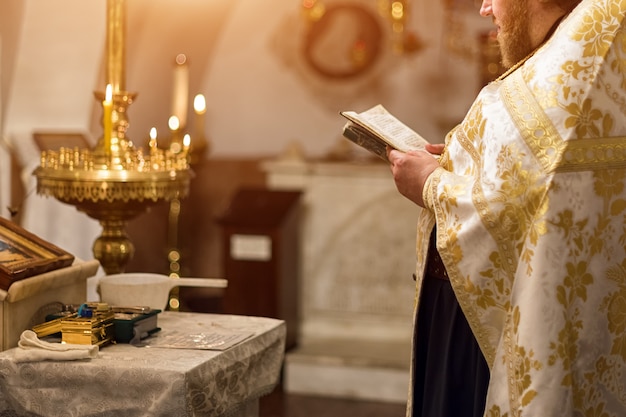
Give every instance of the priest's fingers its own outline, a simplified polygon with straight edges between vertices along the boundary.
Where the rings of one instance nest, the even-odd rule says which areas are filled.
[[[444,147],[445,145],[441,143],[433,144],[428,143],[430,144],[426,144],[425,149],[427,151],[432,154],[436,155],[440,155],[443,153]]]
[[[410,200],[423,207],[422,190],[425,182],[428,177],[439,165],[435,158],[426,151],[421,151],[404,153],[396,150],[388,151],[388,156],[390,163],[390,167],[396,187],[401,194]]]

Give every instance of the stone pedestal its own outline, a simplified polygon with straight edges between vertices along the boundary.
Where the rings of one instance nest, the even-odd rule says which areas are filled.
[[[419,208],[398,193],[387,165],[380,163],[363,164],[312,162],[276,162],[265,163],[269,189],[286,189],[302,191],[303,217],[302,229],[300,338],[297,349],[287,353],[285,368],[285,389],[290,392],[403,402],[407,399],[412,314],[414,302],[415,228]]]

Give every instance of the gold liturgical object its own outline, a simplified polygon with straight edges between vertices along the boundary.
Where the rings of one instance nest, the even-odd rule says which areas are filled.
[[[165,150],[158,148],[155,141],[150,141],[148,153],[136,148],[126,136],[128,125],[127,109],[136,95],[125,90],[125,0],[107,0],[106,67],[106,92],[94,92],[96,98],[103,103],[103,135],[93,149],[64,149],[42,152],[40,166],[33,172],[37,179],[37,193],[46,196],[51,196],[64,203],[70,204],[100,222],[103,231],[93,244],[94,257],[99,261],[107,274],[122,273],[134,252],[134,247],[125,230],[127,221],[144,212],[148,206],[161,201],[177,200],[187,196],[191,175],[189,164],[189,143],[174,150]]]

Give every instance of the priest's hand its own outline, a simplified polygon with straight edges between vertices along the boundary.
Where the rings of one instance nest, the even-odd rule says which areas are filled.
[[[438,162],[433,156],[433,154],[440,154],[444,145],[429,145],[426,151],[410,151],[406,153],[387,147],[387,157],[390,163],[390,168],[398,191],[404,196],[418,205],[424,207],[423,196],[422,198],[424,185],[427,179],[436,168],[440,166]]]

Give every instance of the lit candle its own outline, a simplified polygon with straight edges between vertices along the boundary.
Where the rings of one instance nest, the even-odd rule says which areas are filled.
[[[194,110],[196,115],[195,126],[194,124],[195,131],[195,135],[200,139],[204,138],[204,119],[206,111],[206,101],[204,95],[200,94],[197,94],[194,99]]]
[[[157,129],[154,127],[152,127],[149,134],[150,136],[149,146],[151,150],[156,149],[157,147]]]
[[[112,128],[112,113],[113,109],[112,94],[112,84],[107,84],[105,92],[105,98],[102,104],[103,106],[103,123],[104,133],[103,135],[105,152],[108,154],[111,152]]]
[[[191,139],[189,134],[185,134],[183,140],[183,149],[186,155],[189,151],[190,146],[191,142]]]
[[[181,146],[179,134],[179,120],[177,116],[174,115],[169,118],[168,123],[171,132],[170,149],[173,153],[177,153],[181,151]]]
[[[178,118],[181,130],[184,130],[186,125],[188,105],[189,87],[189,77],[187,59],[183,53],[176,56],[173,77],[172,114]]]

